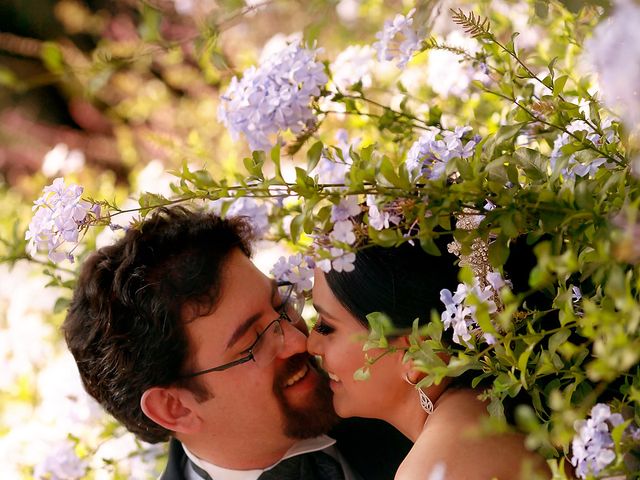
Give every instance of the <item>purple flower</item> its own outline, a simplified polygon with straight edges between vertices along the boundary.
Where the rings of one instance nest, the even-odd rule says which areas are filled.
[[[286,258],[281,256],[272,268],[271,273],[278,282],[289,282],[294,285],[297,291],[311,290],[313,283],[312,284],[313,275],[314,262],[310,263],[308,257],[304,257],[300,254],[296,254]]]
[[[270,225],[269,218],[269,211],[266,204],[249,197],[239,197],[231,203],[225,215],[227,217],[247,217],[250,221],[253,231],[257,237],[263,237],[269,229]],[[218,214],[222,213],[223,200],[216,200],[211,203],[211,208]]]
[[[355,268],[354,263],[356,258],[355,253],[351,252],[345,252],[344,250],[337,248],[331,248],[330,252],[332,256],[331,264],[333,269],[338,272],[352,272]]]
[[[315,60],[318,50],[303,48],[300,43],[292,43],[283,49],[267,57],[258,68],[251,67],[245,71],[242,80],[234,77],[222,97],[218,113],[220,121],[228,127],[234,140],[242,133],[246,137],[252,150],[270,150],[275,143],[274,136],[280,132],[289,130],[296,134],[300,133],[304,128],[315,123],[316,119],[310,105],[312,98],[320,96],[322,88],[328,80],[322,63]]]
[[[424,133],[409,149],[406,159],[406,167],[414,181],[425,174],[430,179],[441,179],[445,173],[447,163],[454,158],[466,159],[472,156],[479,139],[475,137],[465,142],[463,137],[470,131],[470,127],[456,127],[455,132],[431,130]]]
[[[579,478],[586,478],[590,475],[596,475],[615,460],[614,445],[610,430],[624,421],[620,414],[612,414],[608,405],[599,403],[592,408],[589,419],[576,421],[574,427],[577,433],[572,442],[572,450],[573,454],[571,462],[576,468],[576,473]]]
[[[384,24],[383,30],[375,34],[378,41],[373,44],[373,48],[377,51],[379,61],[397,61],[397,67],[403,69],[414,54],[420,50],[422,37],[413,26],[413,15],[415,12],[415,7],[405,16],[399,14],[395,16],[393,20],[387,20]]]
[[[442,289],[440,293],[440,300],[446,306],[441,315],[445,330],[451,328],[453,332],[453,341],[461,345],[471,346],[470,341],[474,333],[479,332],[479,327],[476,316],[477,306],[468,300],[472,296],[485,305],[489,314],[497,312],[497,306],[493,298],[504,286],[510,286],[510,282],[504,280],[498,272],[489,272],[486,278],[488,285],[482,288],[478,280],[472,287],[460,282],[454,294],[449,289]],[[496,340],[495,336],[487,332],[482,332],[484,341],[489,344],[494,344]]]
[[[74,260],[72,253],[78,244],[80,229],[87,224],[87,215],[92,214],[97,218],[100,214],[99,207],[81,199],[83,187],[72,184],[66,187],[63,178],[56,178],[52,184],[44,188],[42,196],[35,201],[33,206],[34,214],[24,237],[28,241],[27,250],[31,256],[35,256],[38,251],[47,250],[50,261],[59,262],[65,259]]]
[[[331,211],[331,220],[334,222],[344,221],[359,214],[361,210],[356,196],[349,196],[342,199],[337,205],[333,205]]]
[[[353,223],[349,220],[343,220],[335,223],[332,231],[329,236],[332,241],[343,242],[349,245],[355,243],[356,238],[353,229]]]
[[[367,199],[366,202],[368,206],[368,225],[377,230],[382,230],[390,227],[390,224],[398,225],[401,219],[397,214],[387,211],[384,208],[380,209],[376,204],[374,195],[367,195]]]
[[[605,135],[604,137],[600,135],[587,123],[581,120],[575,120],[566,127],[567,131],[573,133],[582,132],[586,133],[585,140],[596,146],[613,143],[619,140],[614,130],[611,125],[611,120],[606,120],[602,122],[601,126]],[[567,178],[583,177],[593,176],[601,166],[607,165],[607,159],[603,157],[596,158],[588,161],[578,160],[575,154],[570,154],[566,165],[562,170],[562,174]],[[564,132],[558,136],[554,142],[554,147],[550,156],[550,163],[552,170],[555,170],[558,160],[566,155],[562,152],[562,148],[576,140],[567,133]]]

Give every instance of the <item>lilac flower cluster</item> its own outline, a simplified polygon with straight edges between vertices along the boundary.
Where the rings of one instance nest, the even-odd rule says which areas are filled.
[[[355,268],[354,263],[356,258],[355,253],[343,250],[343,249],[334,247],[329,249],[330,258],[324,258],[317,261],[316,264],[323,272],[327,273],[333,269],[337,272],[352,272]]]
[[[391,224],[398,225],[402,218],[394,211],[390,211],[382,207],[382,208],[377,205],[374,195],[367,195],[366,203],[368,207],[368,225],[372,227],[373,229],[378,230],[388,229]]]
[[[571,461],[572,465],[576,467],[576,473],[579,478],[586,478],[590,475],[596,475],[615,460],[614,444],[610,430],[623,422],[623,417],[616,413],[612,414],[609,406],[599,403],[592,408],[589,419],[576,421],[575,425],[576,435],[572,442],[572,449],[573,455]]]
[[[413,15],[415,12],[415,7],[405,16],[399,14],[392,20],[388,20],[385,22],[382,30],[375,35],[378,41],[373,44],[373,48],[377,51],[379,61],[395,61],[398,68],[403,69],[414,54],[420,50],[422,41],[422,35],[413,27]]]
[[[318,97],[321,93],[321,89],[328,81],[323,64],[315,59],[318,50],[303,48],[300,43],[292,43],[283,49],[267,57],[258,67],[251,67],[245,71],[242,79],[233,78],[226,91],[222,96],[218,114],[220,121],[228,127],[234,140],[243,132],[252,150],[269,150],[274,144],[273,135],[288,130],[298,134],[306,127],[315,123],[316,119],[310,105],[312,97]]]
[[[331,215],[331,219],[334,223],[333,229],[328,236],[332,242],[342,242],[352,246],[355,242],[356,238],[353,230],[354,226],[350,219],[362,212],[356,196],[350,196],[342,199],[337,205],[332,205]]]
[[[278,282],[288,282],[294,285],[298,292],[312,289],[313,269],[316,265],[315,261],[310,257],[299,254],[295,254],[288,257],[281,256],[273,267],[271,273]]]
[[[613,143],[619,141],[614,129],[613,130],[611,119],[602,120],[601,126],[605,136],[598,134],[587,122],[580,120],[576,120],[567,125],[567,131],[573,133],[582,132],[586,132],[586,140],[592,143],[596,146],[600,146],[606,143]],[[575,154],[571,154],[565,168],[563,168],[562,173],[566,178],[584,177],[594,175],[601,166],[606,164],[607,159],[603,157],[597,158],[584,163],[578,160]],[[563,156],[562,148],[567,145],[573,142],[574,138],[564,131],[554,142],[554,147],[550,156],[550,164],[553,171],[559,158]]]
[[[503,288],[510,284],[497,272],[490,272],[486,277],[487,285],[483,288],[477,279],[472,287],[460,282],[454,294],[449,289],[442,289],[440,293],[440,299],[446,307],[441,316],[445,329],[453,328],[453,341],[461,345],[472,346],[471,341],[472,335],[480,331],[476,316],[477,306],[468,302],[471,295],[478,301],[486,305],[487,311],[491,314],[497,312],[497,306],[494,300],[496,294]],[[497,341],[492,334],[484,332],[482,337],[487,344],[493,344]]]
[[[48,256],[50,260],[57,263],[65,259],[73,261],[72,251],[78,246],[79,233],[82,226],[86,225],[89,213],[99,218],[100,211],[99,207],[81,199],[83,187],[73,184],[66,186],[63,178],[56,178],[52,184],[44,188],[42,196],[35,201],[33,207],[34,215],[24,237],[28,241],[27,250],[31,256],[35,256],[38,251],[48,251]]]
[[[471,127],[456,127],[454,131],[439,131],[434,129],[426,132],[412,145],[407,154],[406,167],[414,181],[424,175],[430,179],[439,179],[444,175],[447,163],[454,158],[466,159],[473,155],[476,145],[480,140],[480,136],[475,136],[467,141],[465,141],[466,134],[472,131]]]
[[[232,202],[225,214],[226,217],[246,217],[250,220],[253,231],[257,238],[264,237],[270,226],[269,217],[269,213],[267,205],[252,198],[248,197],[239,197]],[[211,202],[211,209],[218,214],[221,214],[223,205],[222,199]]]

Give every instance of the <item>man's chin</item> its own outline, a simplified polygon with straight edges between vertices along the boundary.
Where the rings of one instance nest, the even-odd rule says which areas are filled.
[[[299,439],[310,438],[327,433],[338,422],[339,418],[336,414],[333,407],[333,395],[326,378],[319,374],[315,368],[311,366],[306,378],[301,381],[306,383],[299,385],[297,389],[295,384],[289,387],[274,389],[284,417],[284,433],[289,437]]]

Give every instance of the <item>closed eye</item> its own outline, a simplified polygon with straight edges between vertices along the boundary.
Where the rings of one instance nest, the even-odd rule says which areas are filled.
[[[328,324],[320,317],[312,329],[321,335],[326,336],[334,332],[335,330],[333,327]]]

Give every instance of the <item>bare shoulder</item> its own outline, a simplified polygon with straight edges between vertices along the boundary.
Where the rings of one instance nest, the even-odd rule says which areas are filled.
[[[552,478],[542,457],[526,450],[524,443],[524,436],[515,434],[486,435],[481,432],[480,425],[483,418],[487,415],[486,404],[477,398],[477,392],[470,390],[454,390],[448,392],[427,422],[423,431],[398,471],[395,480],[407,480],[421,478],[429,478],[430,472],[444,469],[444,478],[451,479],[486,480],[494,478],[501,479],[532,478],[535,471],[541,479]],[[525,471],[529,472],[525,478],[520,473]]]

